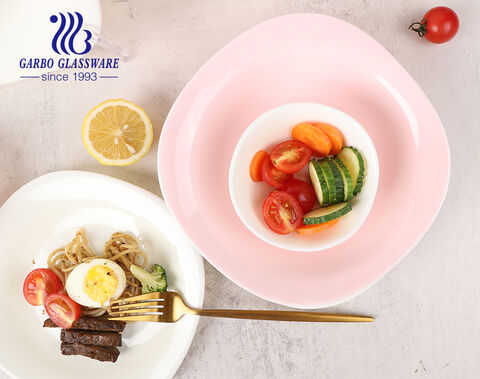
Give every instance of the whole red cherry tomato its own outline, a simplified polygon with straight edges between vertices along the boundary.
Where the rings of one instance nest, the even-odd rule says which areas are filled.
[[[444,43],[452,39],[456,34],[459,28],[459,20],[457,15],[451,8],[440,6],[431,9],[426,13],[421,21],[412,23],[409,28],[417,33],[421,37],[425,36],[426,39],[433,43],[438,43],[436,44]]]
[[[282,189],[282,190],[293,195],[297,199],[301,206],[304,213],[307,213],[311,211],[314,205],[316,200],[316,196],[312,186],[308,183],[302,180],[298,179],[291,179]]]

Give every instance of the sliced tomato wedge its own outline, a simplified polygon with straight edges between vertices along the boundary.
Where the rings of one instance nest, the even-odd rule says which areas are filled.
[[[264,159],[263,165],[262,172],[263,181],[275,188],[281,188],[289,181],[293,178],[293,175],[282,172],[275,168],[271,160],[272,159]]]
[[[40,268],[32,271],[28,274],[24,282],[23,291],[24,296],[28,303],[34,306],[43,305],[47,296],[51,294],[62,292],[64,288],[62,282],[52,270],[44,268]]]
[[[76,321],[80,318],[81,312],[81,306],[77,303],[73,301],[70,297],[64,294],[52,294],[47,296],[45,300],[45,309],[51,320],[58,326],[64,329],[70,328],[73,324]]]
[[[275,168],[284,173],[291,174],[298,172],[309,162],[312,152],[308,146],[302,142],[294,140],[290,140],[279,144],[272,149],[270,156],[272,162]]]
[[[295,198],[293,195],[283,191],[272,191],[267,197],[263,205],[263,215],[266,223],[269,228],[276,233],[281,234],[287,234],[295,230],[299,227],[303,225],[303,212],[299,202]]]

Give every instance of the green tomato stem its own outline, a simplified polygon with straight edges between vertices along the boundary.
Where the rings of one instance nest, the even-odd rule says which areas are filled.
[[[422,37],[426,34],[427,30],[426,31],[427,24],[427,20],[425,19],[423,19],[419,22],[413,22],[409,27],[409,29],[414,31],[415,32],[421,37]]]

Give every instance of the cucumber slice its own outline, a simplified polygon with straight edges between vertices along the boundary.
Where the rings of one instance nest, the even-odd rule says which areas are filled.
[[[342,175],[338,167],[332,159],[328,158],[329,159],[325,159],[327,163],[330,167],[331,168],[334,179],[334,186],[336,203],[343,201],[344,201],[344,183]],[[330,203],[333,204],[335,203]]]
[[[353,193],[354,187],[352,179],[350,172],[340,159],[336,158],[333,158],[334,163],[338,166],[339,169],[343,179],[344,189],[344,201],[348,201],[353,197]]]
[[[304,217],[304,224],[307,225],[319,224],[333,220],[342,216],[346,214],[352,210],[351,204],[347,202],[340,203],[317,209],[308,213]]]
[[[328,188],[329,198],[328,203],[330,204],[334,204],[338,202],[336,198],[335,183],[333,174],[331,169],[329,165],[324,159],[318,161]]]
[[[356,148],[352,147],[344,147],[341,151],[336,157],[341,160],[350,172],[353,182],[355,186],[353,191],[353,195],[358,194],[361,190],[364,183],[365,171],[365,161],[362,155]]]
[[[312,184],[316,194],[318,202],[323,206],[328,205],[329,203],[329,192],[327,184],[322,171],[320,167],[320,163],[317,160],[313,159],[309,162],[309,172]]]

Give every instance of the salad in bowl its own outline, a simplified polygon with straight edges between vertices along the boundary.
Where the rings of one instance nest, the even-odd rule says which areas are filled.
[[[239,140],[231,162],[229,179],[230,193],[236,212],[244,224],[260,238],[276,246],[295,251],[313,251],[326,249],[346,240],[357,231],[367,216],[374,199],[378,183],[378,160],[372,141],[363,127],[351,117],[340,111],[324,105],[309,103],[296,103],[278,107],[263,114],[250,125]]]

